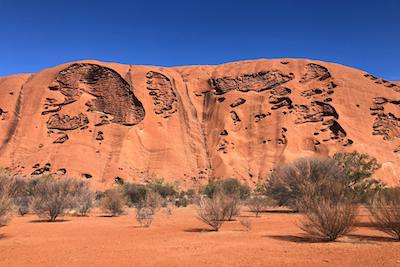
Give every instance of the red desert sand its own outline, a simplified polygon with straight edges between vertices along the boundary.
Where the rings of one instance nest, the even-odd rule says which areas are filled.
[[[26,74],[0,78],[0,166],[11,167],[14,173],[37,175],[51,173],[90,179],[92,188],[101,189],[109,187],[117,179],[141,182],[149,178],[162,177],[168,181],[179,181],[182,188],[190,188],[206,183],[209,177],[234,177],[253,186],[262,178],[266,177],[274,166],[301,157],[331,155],[338,151],[357,151],[375,156],[382,165],[376,176],[389,184],[394,183],[400,172],[400,103],[400,85],[358,70],[337,64],[303,59],[262,59],[211,66],[164,67],[128,65],[87,60],[65,64],[30,75]]]
[[[193,207],[176,209],[168,216],[162,212],[158,213],[153,224],[148,228],[140,228],[134,220],[134,210],[120,217],[102,217],[100,213],[93,212],[89,217],[65,217],[64,221],[52,223],[38,222],[36,216],[14,217],[9,226],[1,228],[0,252],[0,266],[400,266],[400,242],[394,242],[382,233],[370,228],[366,210],[361,210],[359,218],[361,222],[357,224],[356,230],[351,234],[331,243],[320,243],[307,239],[297,227],[297,223],[300,219],[300,214],[271,212],[264,213],[258,218],[244,211],[241,215],[252,220],[253,229],[248,233],[238,221],[226,222],[219,232],[210,232],[207,227],[195,218],[196,213]]]

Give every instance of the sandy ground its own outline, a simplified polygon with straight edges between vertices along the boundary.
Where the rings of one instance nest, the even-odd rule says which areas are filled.
[[[246,212],[242,213],[252,220],[253,228],[250,232],[244,231],[238,220],[224,224],[220,232],[208,232],[206,226],[197,220],[193,208],[173,209],[173,214],[169,216],[162,212],[158,214],[150,228],[140,228],[134,220],[134,211],[130,210],[121,217],[102,217],[100,213],[94,213],[87,217],[65,217],[63,222],[50,223],[37,221],[37,216],[14,217],[8,226],[0,228],[0,266],[400,266],[400,242],[393,242],[383,234],[370,228],[365,212],[361,212],[359,217],[361,221],[353,234],[333,243],[316,243],[302,237],[302,233],[296,226],[300,218],[298,214],[279,213],[275,212],[265,213],[259,219]]]

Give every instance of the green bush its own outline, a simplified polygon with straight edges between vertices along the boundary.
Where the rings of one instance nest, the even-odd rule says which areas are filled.
[[[238,180],[234,178],[227,178],[229,179],[215,180],[209,181],[209,183],[201,190],[203,194],[207,195],[210,199],[211,198],[218,193],[222,193],[226,196],[230,196],[232,197],[237,196],[242,200],[243,200],[249,197],[250,193],[250,189],[248,185],[243,184]]]
[[[353,190],[358,202],[365,203],[370,201],[375,194],[377,192],[384,187],[384,183],[372,177],[374,174],[381,166],[375,158],[370,156],[367,154],[360,153],[356,151],[350,153],[346,153],[342,152],[334,154],[333,158],[338,166],[344,171],[348,180],[347,183]]]
[[[123,187],[123,190],[128,202],[128,205],[132,207],[136,206],[145,201],[148,188],[144,185],[132,183],[125,183]]]
[[[195,197],[196,193],[193,189],[190,189],[186,191],[181,191],[175,199],[175,206],[180,207],[185,207],[191,204],[193,204],[194,200],[194,195]]]
[[[147,187],[152,190],[156,192],[163,198],[172,197],[177,195],[179,193],[178,192],[175,185],[165,182],[164,179],[160,178],[162,179],[154,179],[147,183]]]

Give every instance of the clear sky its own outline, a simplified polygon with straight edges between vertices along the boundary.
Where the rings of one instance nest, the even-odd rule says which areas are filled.
[[[34,72],[66,62],[82,59],[93,59],[131,64],[146,64],[167,66],[205,64],[215,64],[246,59],[291,57],[296,58],[308,58],[339,63],[361,69],[390,80],[400,80],[400,0],[361,1],[341,0],[325,0],[225,1],[192,0],[180,1],[134,1],[110,0],[104,1],[62,0],[0,0],[0,76],[26,72]]]

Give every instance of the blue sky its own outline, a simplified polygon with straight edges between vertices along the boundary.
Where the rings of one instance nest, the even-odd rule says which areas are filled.
[[[342,0],[328,1],[295,0],[255,1],[251,0],[241,1],[189,1],[121,1],[117,0],[97,1],[58,0],[48,1],[0,0],[0,76],[26,72],[34,72],[66,62],[82,59],[93,59],[131,64],[146,64],[167,66],[205,64],[216,64],[245,59],[290,57],[297,58],[310,58],[339,63],[361,69],[390,80],[400,80],[400,0],[361,1]]]

